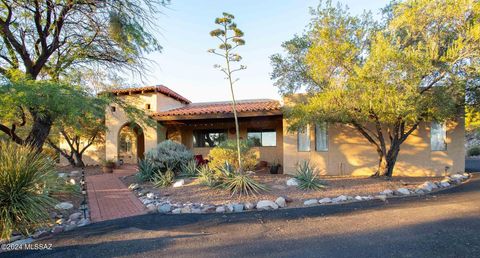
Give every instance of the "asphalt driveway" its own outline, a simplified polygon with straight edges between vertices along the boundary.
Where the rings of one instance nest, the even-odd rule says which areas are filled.
[[[470,182],[455,188],[432,195],[399,199],[392,199],[385,203],[378,200],[362,203],[280,210],[269,212],[253,212],[234,214],[225,214],[145,215],[97,223],[77,230],[68,232],[42,242],[52,244],[54,248],[50,251],[22,252],[12,252],[0,254],[7,257],[116,257],[121,256],[144,257],[480,257],[480,175],[476,175]]]

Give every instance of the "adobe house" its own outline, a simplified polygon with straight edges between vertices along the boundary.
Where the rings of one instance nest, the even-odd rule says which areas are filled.
[[[129,120],[121,108],[115,105],[110,106],[106,113],[106,121],[107,129],[104,146],[96,146],[84,155],[86,164],[96,164],[102,159],[121,160],[125,163],[134,163],[159,142],[168,139],[182,143],[195,154],[206,158],[210,150],[220,142],[226,139],[235,139],[235,125],[230,101],[217,102],[193,103],[164,85],[156,86],[114,90],[112,92],[142,110],[156,121],[148,125]],[[275,161],[281,163],[284,173],[294,174],[297,161],[310,160],[325,175],[349,175],[360,176],[371,175],[377,167],[378,158],[374,149],[356,130],[347,125],[318,123],[298,132],[289,132],[287,123],[282,114],[282,104],[276,100],[264,99],[238,100],[237,107],[241,138],[253,140],[260,154],[260,160],[270,163]],[[407,140],[403,145],[393,175],[400,176],[431,176],[464,171],[464,118],[459,118],[454,122],[450,122],[444,125],[433,123],[424,123]]]

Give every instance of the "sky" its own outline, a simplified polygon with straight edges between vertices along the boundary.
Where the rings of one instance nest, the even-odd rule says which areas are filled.
[[[296,34],[301,34],[310,20],[309,7],[315,7],[319,4],[319,0],[209,0],[202,1],[194,0],[172,0],[170,5],[157,17],[156,29],[157,38],[164,49],[159,53],[151,53],[146,57],[156,62],[150,65],[149,71],[144,74],[143,78],[129,77],[130,82],[139,85],[164,85],[168,87],[194,102],[221,101],[231,100],[228,82],[224,78],[224,74],[214,68],[213,64],[222,64],[221,58],[207,52],[207,50],[218,46],[218,40],[210,36],[209,32],[216,28],[213,20],[224,12],[235,14],[235,21],[240,29],[245,33],[246,45],[238,48],[238,52],[243,58],[241,64],[246,65],[248,69],[235,73],[239,80],[235,85],[236,99],[255,99],[259,98],[280,99],[277,89],[270,78],[272,70],[269,57],[276,53],[282,53],[281,43],[292,38]],[[370,10],[375,14],[379,14],[379,10],[389,2],[384,0],[340,0],[339,2],[348,5],[352,14],[359,14],[366,10]]]

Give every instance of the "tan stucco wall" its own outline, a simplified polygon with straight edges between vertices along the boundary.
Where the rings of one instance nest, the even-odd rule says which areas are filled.
[[[261,117],[246,121],[240,120],[239,124],[240,126],[240,136],[243,140],[247,138],[247,129],[276,129],[276,147],[253,147],[257,149],[260,155],[259,160],[262,161],[266,161],[270,163],[276,160],[282,165],[283,153],[283,132],[282,119],[278,117]],[[205,125],[177,126],[178,127],[170,126],[168,128],[168,138],[183,144],[193,151],[194,155],[201,155],[206,159],[212,147],[193,148],[193,130],[210,129],[227,129],[229,139],[235,139],[235,126],[232,119],[227,122],[222,118],[219,122],[211,122]]]
[[[84,152],[83,157],[84,164],[88,166],[100,164],[105,158],[105,145],[102,141],[102,143],[99,143],[93,144]],[[64,141],[62,137],[61,139],[59,148],[69,151],[70,149],[66,141]],[[61,155],[60,156],[60,165],[64,166],[65,165],[69,165],[69,163],[66,158]],[[80,148],[83,148],[82,144]]]
[[[295,174],[295,166],[298,161],[308,160],[318,168],[321,174],[328,175],[350,175],[359,176],[370,175],[376,170],[378,163],[378,157],[374,147],[351,126],[337,124],[330,124],[328,129],[329,147],[327,152],[315,152],[315,141],[314,126],[310,126],[311,152],[297,152],[297,132],[287,132],[288,123],[284,120],[284,173]],[[447,151],[430,151],[430,123],[424,123],[402,144],[399,156],[394,171],[394,176],[429,176],[442,175],[445,170],[445,166],[449,166],[449,172],[463,172],[465,166],[464,159],[465,155],[464,142],[464,120],[460,118],[458,122],[451,122],[447,124]]]

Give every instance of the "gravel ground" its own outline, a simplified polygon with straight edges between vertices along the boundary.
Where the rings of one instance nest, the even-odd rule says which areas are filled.
[[[160,197],[168,197],[173,202],[185,203],[189,202],[194,203],[214,204],[216,205],[235,202],[256,202],[260,200],[274,200],[280,196],[288,196],[293,202],[289,203],[289,207],[298,207],[303,206],[303,201],[307,199],[330,197],[336,197],[340,195],[348,195],[352,196],[361,195],[374,195],[381,191],[388,189],[394,190],[407,185],[418,185],[428,180],[431,181],[439,180],[441,177],[395,177],[389,181],[381,178],[359,177],[331,177],[325,176],[321,178],[326,182],[327,189],[318,191],[306,191],[300,190],[293,186],[287,186],[286,181],[291,177],[287,175],[281,175],[261,174],[254,177],[260,182],[268,186],[271,190],[256,196],[231,196],[229,192],[223,190],[210,188],[199,184],[196,179],[186,179],[186,183],[183,187],[175,188],[171,187],[163,188],[154,188],[151,183],[140,183],[141,187],[151,192],[158,193]],[[134,175],[122,179],[125,184],[138,183]]]

